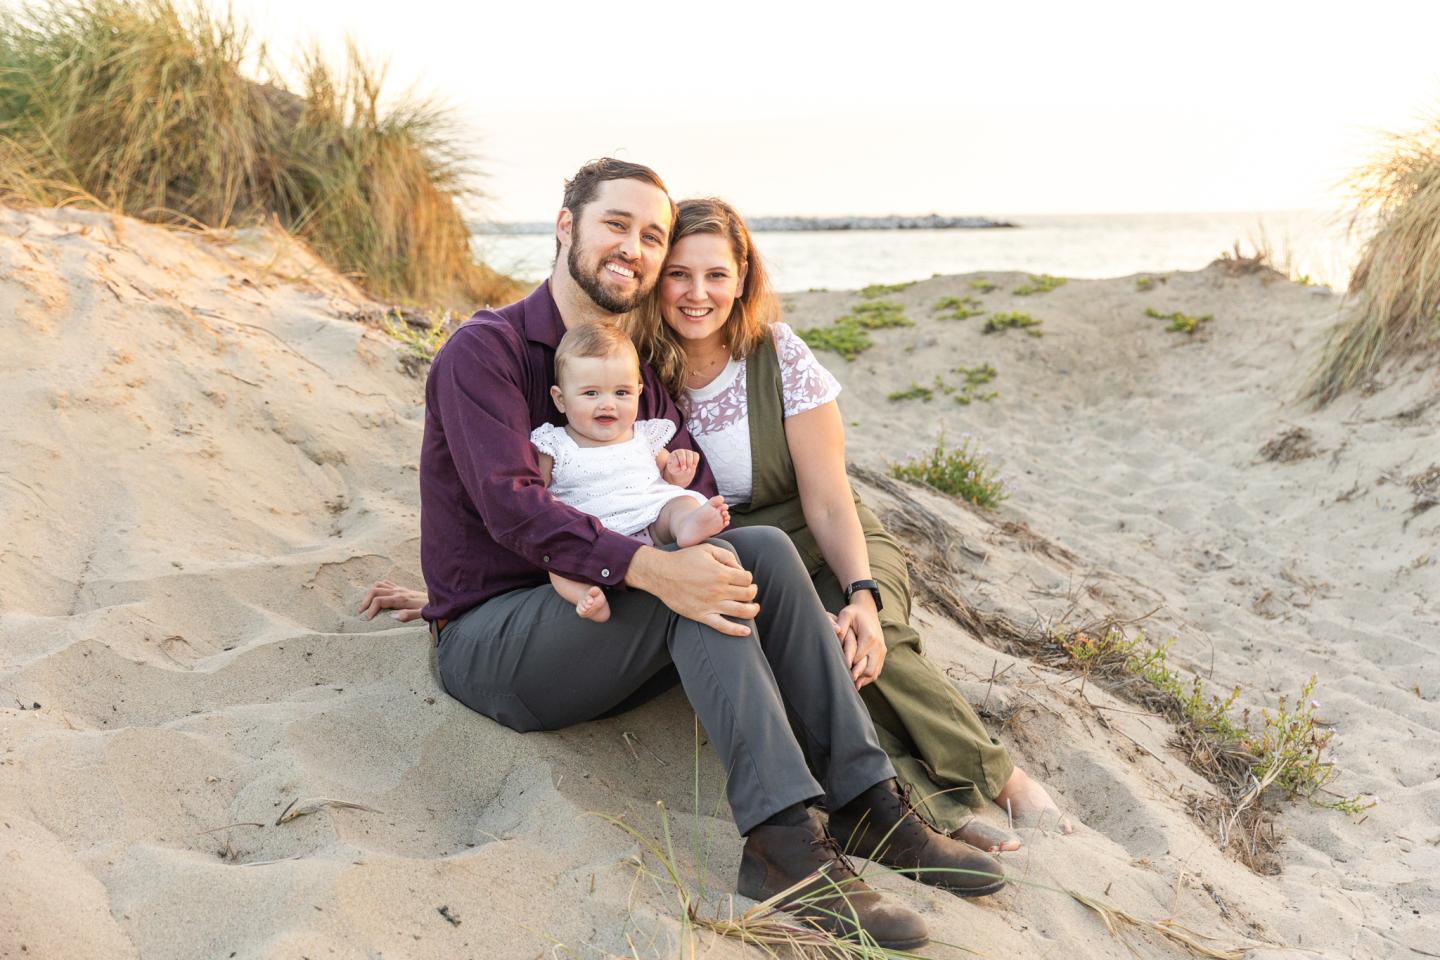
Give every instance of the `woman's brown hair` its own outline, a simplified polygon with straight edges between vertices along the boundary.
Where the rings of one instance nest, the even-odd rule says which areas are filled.
[[[763,338],[769,335],[771,326],[779,318],[779,306],[762,259],[754,248],[749,231],[743,219],[731,206],[718,198],[681,200],[671,238],[671,248],[687,236],[704,233],[719,234],[727,239],[744,284],[725,323],[724,334],[732,358],[739,360],[747,356]],[[688,371],[686,357],[680,339],[661,316],[658,284],[656,290],[624,323],[643,360],[654,368],[667,391],[674,397],[682,396]]]

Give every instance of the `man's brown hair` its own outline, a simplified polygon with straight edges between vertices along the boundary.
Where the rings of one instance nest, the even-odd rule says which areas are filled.
[[[567,363],[571,360],[581,358],[596,358],[627,354],[634,359],[638,380],[639,362],[638,353],[629,336],[617,324],[608,322],[589,322],[570,328],[562,338],[555,353],[555,376],[557,384],[562,380]]]
[[[614,180],[632,179],[648,183],[658,188],[669,197],[668,189],[657,173],[647,166],[611,158],[602,158],[585,163],[565,184],[562,207],[570,210],[575,221],[579,220],[584,207],[594,200],[601,183]],[[675,202],[670,199],[672,223],[677,213]],[[560,252],[560,244],[557,238],[556,254]]]

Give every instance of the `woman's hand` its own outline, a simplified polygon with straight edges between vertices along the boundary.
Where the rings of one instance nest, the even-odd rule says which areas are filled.
[[[409,622],[419,618],[421,609],[425,606],[428,598],[425,592],[400,587],[388,580],[380,580],[372,584],[359,606],[359,612],[367,620],[371,619],[382,609],[393,609],[392,618],[401,622]]]
[[[844,656],[857,690],[874,681],[881,671],[886,653],[885,641],[873,600],[868,593],[857,592],[852,603],[844,607],[835,618],[837,637],[841,640]]]

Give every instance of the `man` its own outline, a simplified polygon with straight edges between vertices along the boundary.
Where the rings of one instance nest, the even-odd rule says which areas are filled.
[[[620,708],[641,687],[672,665],[728,771],[727,798],[745,843],[738,890],[762,900],[820,872],[788,906],[840,935],[862,930],[882,945],[905,949],[927,942],[919,915],[881,897],[858,880],[807,804],[821,798],[848,832],[889,835],[887,844],[871,856],[963,895],[989,894],[1004,884],[995,860],[929,829],[896,793],[893,771],[849,676],[829,621],[787,536],[771,528],[736,529],[695,547],[663,551],[610,531],[549,495],[528,437],[533,427],[561,419],[550,400],[555,349],[566,328],[613,319],[637,306],[659,279],[675,210],[660,178],[648,167],[609,159],[588,163],[569,181],[556,223],[557,255],[551,277],[524,300],[497,311],[481,311],[454,332],[433,362],[426,387],[426,420],[421,462],[421,562],[430,597],[423,614],[436,632],[441,679],[452,697],[516,730],[558,729]],[[612,613],[604,624],[582,619],[548,584],[549,573],[607,588]],[[681,418],[651,369],[644,369],[640,419]],[[692,484],[707,495],[715,493],[707,467]],[[682,427],[671,446],[694,449]]]

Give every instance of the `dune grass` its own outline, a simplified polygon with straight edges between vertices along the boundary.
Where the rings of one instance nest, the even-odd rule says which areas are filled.
[[[982,333],[988,334],[1001,333],[1011,329],[1023,330],[1028,336],[1039,337],[1043,335],[1042,331],[1038,329],[1042,322],[1026,313],[1017,311],[991,313],[982,329]]]
[[[1203,325],[1213,321],[1213,315],[1209,314],[1199,316],[1186,314],[1181,311],[1163,312],[1153,307],[1147,307],[1144,312],[1147,317],[1168,321],[1168,325],[1165,329],[1169,332],[1178,332],[1192,335]]]
[[[949,495],[958,497],[978,507],[993,507],[1009,497],[1009,485],[967,435],[962,436],[960,445],[947,447],[943,430],[932,450],[919,453],[905,461],[890,464],[887,473],[895,479],[926,485]]]
[[[931,312],[937,314],[941,320],[962,320],[981,315],[985,312],[982,303],[978,298],[971,296],[947,296],[938,301]]]
[[[1413,133],[1390,135],[1377,158],[1354,173],[1350,182],[1354,205],[1349,229],[1373,222],[1375,231],[1365,243],[1350,279],[1346,316],[1336,327],[1305,389],[1305,396],[1323,406],[1348,390],[1371,380],[1388,362],[1435,345],[1440,337],[1440,117],[1438,113]]]
[[[383,70],[367,62],[351,47],[345,65],[337,70],[312,50],[299,62],[300,92],[288,90],[245,26],[231,14],[178,6],[171,0],[51,0],[0,12],[0,202],[29,205],[87,205],[163,223],[218,228],[260,222],[276,223],[309,245],[324,260],[385,300],[467,309],[510,298],[517,287],[475,260],[460,206],[475,196],[459,133],[444,108],[409,96],[381,109]]]
[[[1026,296],[1049,293],[1066,283],[1068,278],[1054,276],[1047,274],[1031,275],[1028,282],[1012,290],[1012,294],[1018,296]]]

